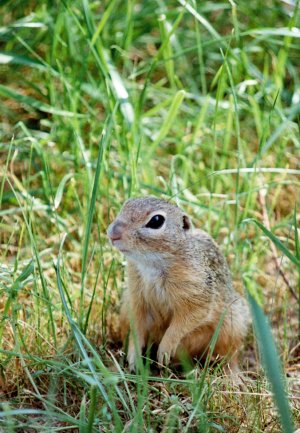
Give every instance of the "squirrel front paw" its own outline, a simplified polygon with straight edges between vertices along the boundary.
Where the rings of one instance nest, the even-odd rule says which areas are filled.
[[[157,359],[159,364],[161,365],[165,365],[165,366],[169,365],[171,359],[175,356],[176,352],[176,348],[168,347],[168,345],[164,344],[163,345],[163,341],[159,346],[157,354]]]
[[[136,355],[135,350],[129,350],[127,356],[128,367],[130,372],[131,373],[135,373],[136,369]]]

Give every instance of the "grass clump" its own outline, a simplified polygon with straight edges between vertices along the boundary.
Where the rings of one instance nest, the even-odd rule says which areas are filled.
[[[0,427],[4,432],[69,431],[84,433],[100,431],[272,432],[280,431],[280,419],[286,431],[299,424],[299,331],[300,327],[299,212],[299,21],[298,4],[274,1],[262,2],[165,2],[65,0],[61,2],[10,0],[1,3],[0,56],[0,288],[1,394]],[[193,217],[195,225],[209,231],[220,245],[230,264],[236,288],[242,292],[244,283],[252,297],[254,322],[261,320],[261,306],[268,316],[284,373],[291,417],[285,418],[275,409],[271,389],[278,399],[278,388],[270,388],[261,369],[255,343],[250,335],[240,362],[250,378],[243,390],[230,387],[219,371],[194,365],[188,374],[166,369],[161,373],[149,369],[147,362],[138,375],[128,375],[118,338],[118,307],[124,283],[123,259],[107,242],[106,229],[125,199],[132,195],[152,195],[171,197]],[[270,335],[270,327],[264,323],[257,327],[258,340]],[[277,362],[276,351],[271,352],[273,361]]]

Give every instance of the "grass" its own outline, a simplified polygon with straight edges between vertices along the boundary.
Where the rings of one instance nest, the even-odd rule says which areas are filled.
[[[133,1],[65,0],[61,2],[10,0],[1,3],[0,52],[0,291],[0,400],[0,431],[7,432],[168,432],[290,432],[300,425],[299,381],[300,367],[299,336],[300,329],[299,206],[300,145],[299,134],[299,4],[278,1],[259,2]],[[167,369],[160,372],[146,362],[138,375],[129,375],[119,341],[118,316],[121,294],[125,285],[123,257],[109,246],[105,231],[126,198],[139,195],[171,197],[192,216],[195,225],[208,231],[219,243],[230,265],[236,290],[247,292],[251,303],[256,339],[250,332],[240,361],[246,377],[244,389],[232,387],[223,377],[220,369],[194,364],[192,371]]]

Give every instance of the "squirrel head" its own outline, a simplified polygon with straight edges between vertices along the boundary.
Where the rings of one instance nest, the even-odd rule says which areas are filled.
[[[136,198],[126,201],[115,221],[109,227],[107,233],[113,245],[130,258],[138,260],[146,259],[149,254],[154,254],[159,258],[174,254],[181,249],[184,241],[191,228],[191,223],[189,217],[177,206],[166,201],[152,197],[147,197],[143,198]]]

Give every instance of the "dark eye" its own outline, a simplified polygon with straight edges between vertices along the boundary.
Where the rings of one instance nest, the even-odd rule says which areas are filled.
[[[156,214],[158,215],[154,215],[146,225],[147,228],[158,229],[164,224],[165,220],[165,219],[162,215]]]

